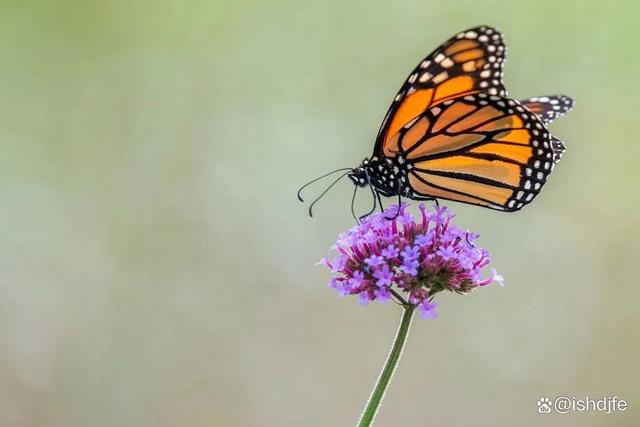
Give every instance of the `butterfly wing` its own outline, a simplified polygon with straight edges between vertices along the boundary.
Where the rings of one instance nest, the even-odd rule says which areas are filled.
[[[538,116],[546,126],[559,117],[572,110],[574,103],[573,99],[564,95],[555,95],[551,96],[535,97],[520,101],[524,107]]]
[[[394,99],[381,125],[376,141],[374,153],[389,156],[394,154],[388,150],[388,142],[404,125],[429,108],[449,99],[481,91],[494,95],[505,96],[507,94],[502,82],[503,68],[506,50],[501,33],[495,29],[487,26],[479,26],[462,32],[451,38],[424,59],[411,73]]]
[[[390,139],[389,145],[407,164],[407,173],[404,194],[411,198],[440,198],[473,204],[505,211],[516,211],[534,199],[544,184],[554,165],[555,150],[553,140],[540,118],[526,109],[520,102],[503,97],[479,93],[446,101],[422,113]]]

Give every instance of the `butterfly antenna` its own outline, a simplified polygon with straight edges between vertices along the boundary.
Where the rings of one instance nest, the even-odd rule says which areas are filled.
[[[355,214],[355,208],[354,208],[357,190],[359,188],[356,186],[354,186],[354,189],[351,201],[351,210],[352,216],[356,222],[356,224],[359,224],[360,223],[358,219]]]
[[[315,204],[339,181],[346,176],[351,170],[351,168],[345,168],[349,170],[348,171],[341,175],[336,179],[318,196],[310,205],[308,210],[310,218],[311,216],[312,218],[312,209]]]
[[[301,192],[308,186],[326,177],[338,172],[347,170],[351,171],[353,169],[349,168],[341,168],[333,171],[320,176],[312,180],[305,184],[298,190],[297,195],[298,199],[302,202],[304,202],[303,198],[301,196]]]

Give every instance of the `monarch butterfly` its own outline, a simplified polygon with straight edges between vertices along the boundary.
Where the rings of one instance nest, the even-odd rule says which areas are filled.
[[[369,186],[374,197],[372,213],[379,204],[382,210],[381,196],[427,200],[445,199],[508,212],[517,211],[534,199],[565,150],[564,143],[549,134],[547,127],[552,121],[572,109],[574,100],[564,95],[537,97],[520,101],[509,98],[502,81],[506,49],[501,32],[489,26],[479,26],[461,32],[444,43],[419,63],[406,80],[393,100],[383,120],[376,138],[373,154],[356,167],[339,169],[309,182],[299,190],[298,197],[302,201],[301,192],[307,185],[339,171],[343,172],[309,207],[310,216],[314,204],[345,175],[355,184],[354,197],[358,188]]]

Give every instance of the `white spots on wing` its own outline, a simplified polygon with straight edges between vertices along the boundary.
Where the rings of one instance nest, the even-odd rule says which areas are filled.
[[[491,75],[491,71],[489,70],[484,70],[480,73],[480,77],[483,78],[489,78]]]
[[[441,112],[441,108],[439,107],[433,107],[431,110],[432,114],[435,116],[436,116]]]
[[[529,193],[529,195],[528,193],[525,200],[528,202],[532,200],[534,196],[534,194],[533,193]]]
[[[424,83],[431,79],[433,77],[432,74],[428,73],[429,72],[425,72],[420,76],[419,81],[422,83]]]
[[[441,65],[446,68],[452,67],[454,63],[453,62],[449,57],[446,57],[443,61],[442,59]]]
[[[434,60],[436,63],[440,63],[445,57],[446,56],[441,53],[440,53],[435,56]]]
[[[409,83],[412,84],[416,81],[417,77],[417,73],[413,73],[413,75],[412,73],[408,80]]]
[[[445,71],[442,72],[434,77],[433,80],[436,84],[439,83],[440,83],[448,78],[448,73]]]
[[[529,190],[531,187],[531,182],[530,180],[526,180],[525,185],[524,183],[524,188],[525,190]]]
[[[465,37],[469,39],[474,39],[478,37],[478,34],[474,31],[468,31],[467,33],[466,31]]]
[[[426,60],[425,60],[420,64],[420,68],[428,68],[430,66],[431,62],[432,61]]]

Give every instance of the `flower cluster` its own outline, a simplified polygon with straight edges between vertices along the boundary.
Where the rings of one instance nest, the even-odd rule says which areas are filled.
[[[445,207],[438,207],[433,211],[428,211],[423,204],[419,204],[420,218],[416,219],[407,209],[407,204],[389,206],[385,212],[370,215],[363,222],[340,235],[329,256],[319,262],[331,270],[333,276],[329,285],[343,295],[357,295],[363,304],[373,301],[386,302],[394,297],[403,304],[410,304],[418,308],[423,317],[434,318],[436,305],[431,298],[438,292],[446,290],[464,294],[480,286],[496,282],[502,283],[503,278],[493,270],[488,277],[483,277],[482,269],[490,263],[490,253],[485,249],[476,247],[473,243],[479,236],[452,225],[453,213]]]

